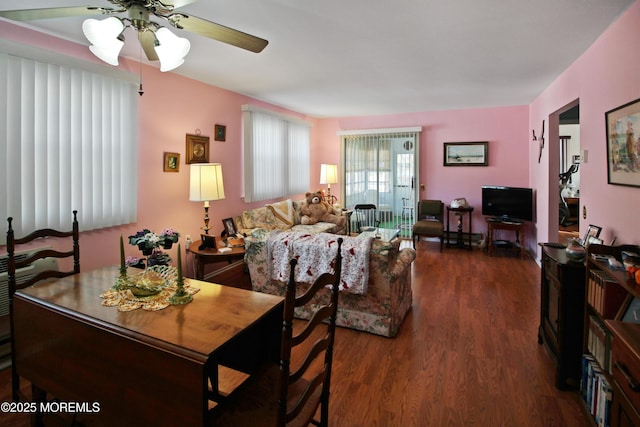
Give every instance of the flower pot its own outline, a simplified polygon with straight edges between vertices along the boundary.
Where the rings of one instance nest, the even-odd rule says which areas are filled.
[[[165,241],[163,245],[163,248],[166,249],[171,249],[173,244],[173,241]]]
[[[142,250],[142,254],[146,256],[151,255],[153,251],[153,248],[143,248]]]

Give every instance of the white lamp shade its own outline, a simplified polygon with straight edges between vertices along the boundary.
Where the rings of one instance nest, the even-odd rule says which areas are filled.
[[[170,71],[178,67],[184,63],[184,58],[188,53],[190,49],[190,43],[188,39],[179,37],[172,33],[169,29],[162,27],[155,32],[159,45],[154,47],[160,61],[160,71],[165,72]]]
[[[204,163],[200,164],[190,164],[190,192],[189,201],[206,201],[224,199],[225,197],[221,164],[217,163]]]
[[[338,182],[338,174],[337,165],[333,164],[321,164],[320,179],[320,184],[334,184]]]
[[[108,64],[116,66],[119,64],[118,57],[124,43],[120,36],[124,29],[124,25],[121,20],[115,17],[110,17],[103,20],[89,19],[85,20],[82,26],[84,34],[91,44],[90,51],[97,57]]]

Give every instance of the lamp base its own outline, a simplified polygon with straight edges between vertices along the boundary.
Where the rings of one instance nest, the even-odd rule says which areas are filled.
[[[207,201],[204,207],[205,212],[204,219],[204,227],[202,227],[202,229],[205,233],[207,235],[210,229],[209,224],[209,216],[208,214],[209,206],[207,206],[208,202]]]

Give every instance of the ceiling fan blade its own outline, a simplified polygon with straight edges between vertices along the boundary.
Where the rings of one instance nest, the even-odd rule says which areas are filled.
[[[155,45],[156,39],[154,34],[150,31],[138,31],[138,38],[148,60],[153,61],[157,61],[159,59],[155,50]]]
[[[195,33],[244,49],[257,53],[261,52],[268,44],[267,40],[200,18],[177,13],[166,17],[175,27]]]
[[[106,8],[95,8],[84,6],[80,7],[65,7],[53,8],[31,9],[4,11],[0,11],[0,16],[17,21],[27,21],[45,19],[71,17],[75,16],[96,15],[107,13],[107,14],[114,9]]]

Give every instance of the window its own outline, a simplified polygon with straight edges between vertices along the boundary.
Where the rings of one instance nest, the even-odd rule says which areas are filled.
[[[135,83],[110,76],[63,65],[48,63],[0,52],[0,191],[0,218],[13,217],[17,237],[39,228],[69,229],[73,210],[78,209],[80,226],[87,230],[135,222],[137,215],[137,95]]]
[[[251,106],[246,105],[242,107],[243,113],[244,137],[244,181],[245,201],[250,202],[278,198],[306,192],[309,188],[310,130],[310,125],[302,120],[277,114]]]

